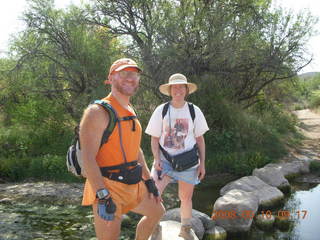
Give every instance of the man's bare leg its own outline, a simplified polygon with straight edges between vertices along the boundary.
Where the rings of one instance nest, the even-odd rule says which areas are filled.
[[[118,240],[120,234],[121,224],[121,219],[117,217],[112,221],[106,221],[101,218],[97,213],[97,203],[93,204],[94,222],[95,230],[98,240]]]
[[[150,198],[148,194],[147,194],[144,200],[134,209],[132,211],[139,214],[143,215],[143,216],[137,225],[136,232],[136,236],[135,240],[146,240],[150,237],[154,230],[156,226],[165,212],[165,209],[162,203],[157,203],[154,198]]]

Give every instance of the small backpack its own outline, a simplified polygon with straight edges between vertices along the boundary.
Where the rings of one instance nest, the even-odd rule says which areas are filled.
[[[81,177],[86,177],[83,168],[83,162],[81,154],[81,145],[79,135],[79,125],[75,129],[75,135],[71,145],[68,149],[66,157],[66,163],[68,171],[76,176]],[[117,123],[119,124],[120,121],[132,120],[138,117],[134,116],[130,116],[119,118],[116,112],[112,106],[108,103],[102,100],[95,100],[90,104],[97,104],[103,107],[105,111],[109,113],[110,120],[108,125],[104,131],[103,134],[100,145],[100,148],[107,142],[109,137],[112,133]],[[120,136],[120,144],[122,148],[122,139]],[[132,129],[135,130],[135,124]],[[125,154],[124,159],[126,163]],[[133,123],[134,124],[134,120]]]
[[[188,102],[188,106],[191,117],[193,122],[194,122],[195,118],[195,114],[194,105],[192,103]],[[162,119],[164,119],[164,118],[167,113],[168,109],[170,105],[170,102],[169,102],[165,103],[165,104],[162,111]]]

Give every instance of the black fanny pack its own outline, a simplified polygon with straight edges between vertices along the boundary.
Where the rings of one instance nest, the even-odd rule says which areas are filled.
[[[160,149],[164,156],[171,164],[174,170],[180,172],[188,169],[198,164],[199,163],[198,148],[196,144],[195,144],[193,148],[190,150],[174,156],[172,156],[159,145],[160,147]]]
[[[136,162],[138,161],[133,161],[123,164],[114,166],[106,167],[101,167],[100,169],[101,173],[103,176],[115,181],[130,185],[132,184],[136,184],[140,182],[142,178],[142,169],[141,165]],[[112,170],[120,170],[116,172],[111,171]]]

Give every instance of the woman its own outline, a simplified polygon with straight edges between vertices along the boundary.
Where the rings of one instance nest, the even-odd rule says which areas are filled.
[[[205,176],[205,148],[204,133],[209,130],[204,115],[198,107],[185,101],[186,97],[197,90],[196,84],[187,82],[187,78],[183,75],[178,73],[171,76],[168,83],[164,84],[159,87],[160,92],[165,95],[171,96],[171,101],[167,103],[162,104],[156,108],[151,117],[145,132],[151,136],[151,146],[154,159],[152,170],[153,177],[160,193],[162,193],[170,181],[178,181],[179,197],[181,204],[180,208],[181,220],[181,230],[179,235],[185,239],[193,239],[191,232],[192,202],[192,197],[194,189],[194,185],[198,184]],[[180,158],[182,165],[180,169],[172,156]],[[197,160],[193,161],[194,157]]]

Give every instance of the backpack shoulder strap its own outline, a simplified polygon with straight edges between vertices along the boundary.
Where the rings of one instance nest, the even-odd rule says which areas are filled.
[[[195,112],[194,105],[192,103],[188,102],[189,111],[193,122],[194,122],[195,116]]]
[[[105,143],[107,142],[109,137],[112,133],[115,127],[118,120],[118,117],[116,112],[112,106],[108,103],[106,101],[100,100],[96,100],[91,103],[92,104],[97,104],[103,107],[109,114],[110,121],[109,122],[104,132],[101,140],[100,147]]]
[[[165,102],[162,112],[162,119],[164,119],[164,118],[167,113],[170,103],[171,102],[167,102],[166,104]]]
[[[194,122],[195,118],[195,112],[194,105],[192,103],[188,102],[188,106],[191,117],[193,122]],[[164,118],[167,113],[170,103],[171,102],[169,102],[165,103],[165,104],[162,111],[162,119]]]

